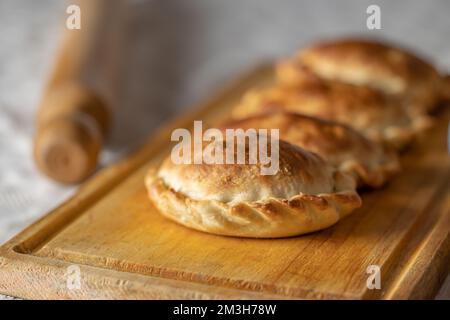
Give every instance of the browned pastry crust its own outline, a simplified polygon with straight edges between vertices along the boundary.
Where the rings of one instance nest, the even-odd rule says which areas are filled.
[[[268,238],[295,236],[329,227],[361,205],[361,201],[355,190],[354,179],[332,166],[316,155],[281,140],[279,140],[279,171],[274,175],[260,175],[261,164],[225,164],[221,165],[209,164],[174,164],[169,157],[164,161],[159,170],[150,170],[146,179],[146,184],[150,197],[155,205],[163,215],[185,226],[214,234],[245,237]]]
[[[277,68],[278,77],[281,82],[291,84],[297,81],[297,70],[305,66],[324,79],[341,81],[357,85],[365,85],[382,91],[386,93],[400,96],[403,100],[404,104],[412,115],[427,113],[437,106],[445,92],[445,82],[433,66],[409,52],[380,42],[355,39],[344,39],[320,43],[302,51],[293,59],[281,62]]]
[[[413,139],[415,134],[428,127],[431,121],[428,116],[410,116],[395,97],[384,94],[377,90],[364,86],[359,86],[336,81],[329,81],[318,77],[307,70],[303,69],[299,76],[302,80],[291,86],[277,85],[267,88],[249,91],[243,98],[240,104],[235,107],[232,113],[233,118],[243,118],[256,114],[276,110],[281,110],[305,114],[328,120],[339,122],[350,126],[363,134],[370,139],[400,149]]]
[[[373,187],[378,187],[384,184],[390,176],[399,171],[399,163],[397,154],[384,148],[379,144],[369,140],[348,126],[337,123],[299,114],[280,111],[278,112],[271,112],[229,122],[223,125],[223,128],[262,129],[280,129],[280,139],[282,139],[317,154],[343,171],[354,175],[358,182],[358,186],[367,185]]]

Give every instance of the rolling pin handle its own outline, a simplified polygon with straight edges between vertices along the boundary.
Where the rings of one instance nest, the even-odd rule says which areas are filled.
[[[37,166],[43,173],[59,182],[69,184],[81,182],[95,171],[103,140],[108,128],[109,120],[109,114],[103,102],[89,89],[76,84],[67,84],[51,90],[44,100],[38,115],[38,131],[34,143],[34,155]]]

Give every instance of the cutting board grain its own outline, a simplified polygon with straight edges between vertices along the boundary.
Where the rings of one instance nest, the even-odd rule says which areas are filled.
[[[103,298],[226,298],[389,299],[432,298],[450,270],[450,167],[447,149],[447,127],[450,117],[448,109],[439,112],[436,125],[402,155],[403,171],[383,189],[362,192],[363,206],[352,215],[330,228],[304,236],[284,239],[244,239],[210,235],[185,228],[160,216],[147,198],[143,182],[146,171],[159,163],[170,150],[170,133],[175,128],[192,126],[193,121],[201,119],[210,126],[227,116],[230,108],[248,87],[264,85],[272,81],[273,73],[271,66],[263,66],[238,81],[191,113],[162,128],[145,147],[134,156],[104,170],[80,188],[75,196],[13,238],[0,248],[0,292],[26,298],[67,298],[72,299]],[[381,269],[381,289],[367,289],[368,265],[378,265]],[[72,274],[71,264],[79,267],[81,279],[79,287],[66,286]]]

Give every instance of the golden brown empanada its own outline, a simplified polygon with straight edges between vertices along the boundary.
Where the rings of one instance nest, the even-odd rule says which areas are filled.
[[[337,169],[318,156],[279,139],[279,169],[275,175],[260,175],[261,164],[174,164],[170,157],[166,159],[158,170],[150,170],[146,179],[146,184],[150,197],[155,205],[163,215],[185,226],[214,234],[245,237],[268,238],[295,236],[329,227],[361,205],[361,201],[355,190],[355,182],[353,178]],[[246,147],[246,157],[250,156]]]
[[[305,66],[320,77],[329,80],[335,80],[357,85],[363,85],[380,90],[385,93],[399,96],[410,114],[414,115],[427,113],[436,107],[447,91],[444,78],[439,74],[433,66],[409,52],[380,42],[355,39],[345,39],[320,43],[300,51],[298,55],[293,59],[281,62],[277,68],[278,79],[283,83],[288,84],[296,83],[298,75],[297,71]]]
[[[406,145],[418,132],[429,126],[431,120],[426,116],[410,116],[395,97],[386,95],[379,91],[368,87],[354,85],[336,81],[329,81],[318,77],[307,70],[302,70],[301,75],[302,79],[294,85],[275,85],[268,88],[252,90],[245,94],[241,101],[232,111],[232,116],[237,119],[264,112],[278,110],[300,113],[338,122],[348,125],[360,132],[370,139],[399,149]]]
[[[281,139],[318,154],[320,156],[343,171],[354,175],[360,186],[365,185],[373,187],[378,187],[385,183],[390,176],[400,170],[396,153],[386,150],[381,145],[369,140],[356,131],[345,125],[304,115],[280,111],[282,112],[271,112],[229,122],[223,125],[223,128],[262,129],[279,129]]]

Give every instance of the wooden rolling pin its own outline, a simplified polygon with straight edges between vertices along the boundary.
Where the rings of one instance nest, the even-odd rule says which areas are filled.
[[[37,115],[37,129],[34,141],[34,158],[38,168],[45,174],[55,180],[62,183],[74,183],[81,182],[95,171],[100,151],[110,125],[111,115],[107,100],[97,88],[95,81],[100,82],[100,87],[109,85],[108,73],[116,67],[114,59],[110,59],[110,55],[115,55],[105,49],[110,46],[111,34],[116,28],[121,1],[95,0],[81,0],[78,4],[81,9],[81,29],[66,30],[60,52],[55,67],[43,96]]]

